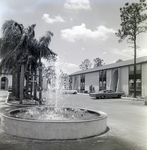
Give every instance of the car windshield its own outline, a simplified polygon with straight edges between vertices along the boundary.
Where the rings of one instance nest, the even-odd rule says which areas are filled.
[[[113,93],[115,91],[109,90],[102,90],[97,93]]]
[[[97,93],[114,93],[114,91],[112,90],[102,90]]]
[[[102,90],[97,93],[106,93],[106,90]]]

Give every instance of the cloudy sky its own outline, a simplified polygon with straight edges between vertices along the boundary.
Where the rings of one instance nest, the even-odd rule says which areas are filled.
[[[133,58],[133,50],[126,40],[121,43],[118,43],[118,37],[115,36],[115,32],[120,28],[120,15],[119,8],[124,6],[128,0],[0,0],[0,29],[5,21],[11,19],[23,24],[26,28],[27,27],[32,24],[36,23],[35,33],[37,39],[45,34],[46,31],[51,31],[54,35],[51,42],[50,47],[54,52],[58,54],[62,63],[62,69],[64,72],[69,74],[79,70],[79,66],[83,60],[88,59],[93,63],[93,59],[98,57],[104,60],[104,63],[107,64],[113,63],[119,59],[127,60]],[[137,38],[137,43],[139,46],[137,53],[137,57],[139,57],[147,55],[147,33],[144,33]],[[139,2],[139,0],[129,0],[130,3],[135,2]],[[0,37],[3,35],[0,31]]]

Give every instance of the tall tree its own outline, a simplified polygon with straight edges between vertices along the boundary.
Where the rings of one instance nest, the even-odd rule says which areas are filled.
[[[80,66],[79,66],[81,70],[86,70],[91,68],[92,64],[89,59],[85,59]]]
[[[127,41],[128,42],[132,44],[133,44],[134,52],[134,97],[136,97],[136,58],[137,42],[136,44],[137,39],[137,35],[139,34],[147,31],[147,24],[145,22],[147,18],[147,14],[145,14],[145,10],[147,10],[147,6],[145,2],[145,0],[140,0],[140,2],[138,3],[131,3],[133,4],[126,3],[124,7],[119,9],[121,10],[120,11],[121,15],[120,14],[121,20],[121,27],[116,34],[120,39],[119,42],[121,42],[126,38],[128,38]]]
[[[20,43],[17,45],[16,49],[20,49],[22,52],[20,62],[21,67],[20,80],[20,103],[22,103],[24,89],[24,85],[25,69],[29,66],[26,66],[28,59],[29,61],[29,57],[30,53],[29,55],[28,43],[34,38],[35,34],[34,29],[36,25],[34,24],[28,27],[29,28],[24,29],[23,33],[21,37]]]
[[[92,61],[94,61],[94,68],[98,67],[103,65],[103,59],[100,59],[99,57],[97,58],[96,58]]]
[[[23,33],[24,33],[24,29],[23,25],[19,24],[16,22],[12,20],[8,20],[3,24],[2,28],[2,32],[3,34],[2,39],[2,43],[1,50],[2,58],[1,67],[6,69],[7,71],[11,71],[15,68],[13,67],[17,68],[16,66],[20,65],[21,59],[23,63],[24,62],[24,58],[23,53],[24,55],[25,49],[23,39],[26,39]],[[21,88],[22,88],[23,84],[22,86],[23,82],[22,84],[19,84],[20,90],[22,92]],[[24,93],[20,93],[19,96],[22,97],[22,94]],[[21,50],[20,51],[20,46],[23,49]],[[24,69],[24,67],[20,68],[23,69]],[[22,75],[23,71],[21,74]],[[17,83],[19,83],[18,81]]]

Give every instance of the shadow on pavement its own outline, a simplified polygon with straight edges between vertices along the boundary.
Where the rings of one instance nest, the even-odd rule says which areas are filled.
[[[135,145],[133,145],[130,143],[121,139],[120,137],[115,137],[110,134],[107,134],[108,132],[107,133],[100,136],[93,137],[84,139],[74,140],[59,140],[61,141],[55,140],[49,140],[51,141],[45,140],[46,141],[40,140],[34,140],[17,137],[12,136],[5,134],[1,129],[0,131],[0,150],[42,150],[146,150],[140,148]]]

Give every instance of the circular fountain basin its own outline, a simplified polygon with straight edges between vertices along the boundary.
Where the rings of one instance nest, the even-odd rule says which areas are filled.
[[[15,136],[34,139],[50,140],[65,139],[78,139],[90,137],[94,136],[99,135],[105,132],[107,128],[107,114],[103,112],[99,111],[90,110],[79,108],[59,108],[57,109],[61,111],[55,111],[55,113],[54,114],[44,115],[44,110],[49,111],[54,109],[55,108],[45,107],[41,109],[43,113],[40,115],[38,115],[42,117],[36,117],[38,113],[38,111],[35,115],[33,114],[28,114],[28,110],[31,108],[23,108],[15,109],[7,111],[2,114],[2,126],[4,131],[8,134]]]

